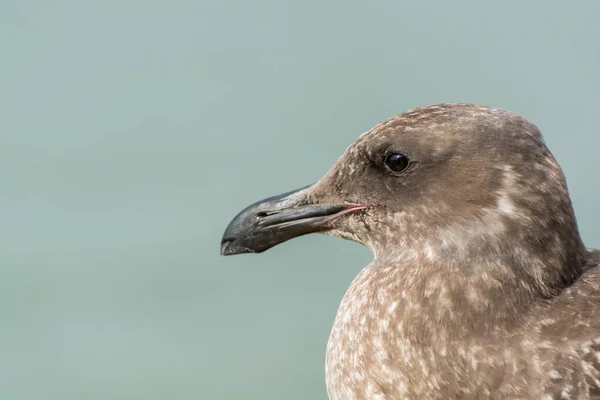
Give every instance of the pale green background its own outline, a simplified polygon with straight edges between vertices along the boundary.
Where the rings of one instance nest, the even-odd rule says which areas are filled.
[[[218,245],[224,228],[239,209],[255,200],[316,181],[359,134],[387,117],[414,106],[447,101],[484,103],[517,111],[539,125],[566,172],[585,242],[600,248],[599,180],[600,50],[600,1],[407,2],[236,0],[227,2],[183,1],[0,1],[0,399],[325,399],[324,374],[325,345],[337,306],[350,280],[371,257],[368,251],[353,243],[318,235],[293,240],[264,254],[221,258]]]

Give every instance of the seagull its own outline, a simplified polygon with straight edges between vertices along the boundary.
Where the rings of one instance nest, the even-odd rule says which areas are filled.
[[[316,231],[357,242],[372,250],[374,260],[353,279],[339,306],[326,349],[326,381],[328,397],[333,400],[380,399],[600,399],[600,250],[587,249],[582,242],[563,171],[545,144],[539,129],[517,113],[474,104],[440,104],[416,108],[388,119],[360,136],[343,154],[324,177],[313,185],[256,202],[239,213],[226,228],[221,243],[221,255],[259,253],[287,240]]]

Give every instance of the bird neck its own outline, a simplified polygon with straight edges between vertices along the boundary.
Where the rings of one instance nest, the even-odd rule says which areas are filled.
[[[581,272],[582,259],[570,260],[572,267],[566,277],[544,255],[521,258],[509,253],[504,255],[497,252],[480,251],[476,255],[465,252],[443,257],[412,253],[409,257],[404,250],[399,257],[376,257],[373,263],[362,271],[348,291],[379,303],[384,313],[380,318],[391,319],[403,338],[416,343],[425,344],[441,343],[455,340],[476,339],[516,332],[531,312],[539,308],[572,282]],[[551,270],[555,267],[556,273],[531,274],[532,268]],[[563,262],[554,259],[554,263]]]

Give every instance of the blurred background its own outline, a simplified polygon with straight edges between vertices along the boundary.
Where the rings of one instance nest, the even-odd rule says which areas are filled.
[[[371,258],[369,251],[353,243],[319,235],[298,238],[263,254],[220,258],[220,236],[231,218],[250,202],[317,181],[357,136],[385,118],[415,106],[449,101],[479,103],[514,110],[537,124],[566,173],[583,237],[588,246],[600,247],[599,165],[600,4],[597,0],[559,1],[448,2],[235,0],[223,2],[191,1],[55,1],[1,0],[0,11],[0,399],[326,399],[324,380],[324,349],[338,304],[350,281]]]

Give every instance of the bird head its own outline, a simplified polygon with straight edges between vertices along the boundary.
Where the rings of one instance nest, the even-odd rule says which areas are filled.
[[[262,251],[295,237],[314,232],[320,232],[356,241],[370,248],[376,257],[392,257],[402,261],[417,259],[433,262],[438,258],[477,260],[480,254],[501,255],[505,258],[526,258],[532,250],[553,259],[557,269],[582,252],[582,246],[564,176],[558,164],[546,146],[537,127],[515,113],[488,107],[465,104],[444,104],[415,109],[386,120],[358,138],[337,161],[326,175],[313,185],[254,203],[237,215],[227,228],[223,237],[221,251],[225,255]],[[533,276],[544,272],[532,271]]]

